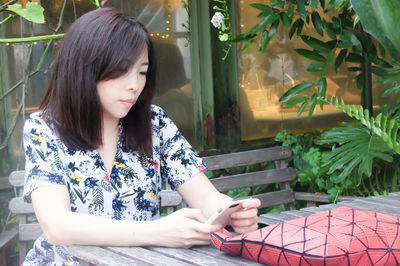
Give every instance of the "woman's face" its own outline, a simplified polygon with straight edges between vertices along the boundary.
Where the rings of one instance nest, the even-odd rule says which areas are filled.
[[[117,78],[108,80],[101,81],[97,83],[97,90],[102,108],[104,121],[109,120],[118,120],[126,116],[130,109],[136,102],[139,96],[143,90],[146,83],[146,74],[149,64],[147,47],[145,48],[134,65],[123,75]]]

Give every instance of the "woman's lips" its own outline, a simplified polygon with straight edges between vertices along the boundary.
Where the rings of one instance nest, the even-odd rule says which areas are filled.
[[[134,105],[135,101],[135,99],[130,99],[126,100],[121,100],[121,101],[126,107],[130,108]]]

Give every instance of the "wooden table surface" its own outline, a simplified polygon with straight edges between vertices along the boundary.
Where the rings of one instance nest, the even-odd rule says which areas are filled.
[[[242,258],[228,255],[210,246],[203,246],[193,247],[189,249],[177,248],[151,247],[106,247],[84,246],[76,245],[69,247],[69,251],[80,260],[81,265],[107,265],[111,266],[130,265],[226,265],[259,265],[259,264]],[[376,211],[400,217],[400,192],[395,192],[388,195],[341,202],[337,204],[332,204],[322,205],[318,207],[310,207],[299,210],[286,211],[279,213],[266,214],[259,217],[259,222],[270,225],[284,221],[306,216],[319,212],[336,208],[342,206],[346,206],[360,209]]]

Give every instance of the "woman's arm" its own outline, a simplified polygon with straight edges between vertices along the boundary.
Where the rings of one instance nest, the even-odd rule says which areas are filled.
[[[196,208],[201,210],[205,217],[209,217],[217,210],[226,204],[231,198],[226,195],[219,192],[216,189],[204,174],[201,172],[189,179],[179,187],[177,190],[183,198],[192,208]],[[258,199],[250,199],[243,203],[245,210],[232,214],[231,219],[231,225],[237,233],[243,233],[257,229],[258,227],[257,209],[261,204]]]
[[[74,244],[106,246],[139,246],[154,245],[174,247],[189,247],[193,245],[200,245],[209,244],[210,233],[220,229],[218,226],[213,226],[202,223],[204,220],[199,210],[189,209],[183,209],[179,211],[161,219],[153,221],[122,221],[109,219],[81,213],[75,213],[70,210],[70,203],[69,194],[66,186],[62,185],[50,185],[38,188],[32,192],[32,201],[35,211],[37,217],[42,229],[50,243],[56,245],[70,245]]]

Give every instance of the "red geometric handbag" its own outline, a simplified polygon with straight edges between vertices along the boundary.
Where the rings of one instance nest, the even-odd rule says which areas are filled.
[[[398,217],[372,211],[368,211],[344,207],[340,207],[335,209],[288,221],[275,224],[247,233],[235,236],[226,230],[212,235],[212,243],[216,248],[229,254],[239,256],[268,265],[400,265],[400,221]]]

